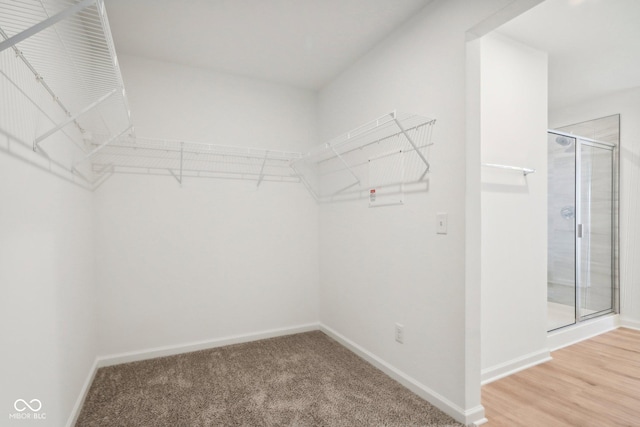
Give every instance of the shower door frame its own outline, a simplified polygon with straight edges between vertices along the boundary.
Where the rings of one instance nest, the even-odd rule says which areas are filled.
[[[615,234],[615,188],[616,172],[615,151],[616,145],[579,136],[570,134],[561,134],[576,139],[575,148],[575,229],[574,235],[575,239],[575,324],[582,321],[612,313],[616,311],[615,290],[615,246],[616,241]],[[582,194],[582,149],[584,145],[600,149],[604,149],[611,152],[611,187],[610,191],[611,197],[611,210],[610,214],[611,222],[611,228],[610,232],[611,236],[610,284],[611,290],[611,299],[609,308],[585,315],[581,314],[582,294],[582,246],[581,244],[583,224],[582,219],[582,209],[583,205]]]
[[[566,137],[575,140],[574,203],[574,268],[575,272],[574,281],[574,302],[575,318],[573,323],[552,330],[574,326],[585,320],[617,312],[616,271],[616,256],[617,250],[615,246],[617,241],[616,230],[617,219],[616,214],[616,190],[617,180],[616,145],[609,143],[595,140],[574,134],[548,129],[547,133]],[[582,170],[582,149],[583,145],[611,151],[611,196],[612,200],[611,207],[611,270],[610,274],[611,298],[610,308],[585,315],[581,315],[581,299],[582,295],[581,288],[582,279],[581,268],[582,263],[581,252],[581,244],[579,233],[579,225],[582,225],[582,202],[581,198],[582,190],[581,178]]]

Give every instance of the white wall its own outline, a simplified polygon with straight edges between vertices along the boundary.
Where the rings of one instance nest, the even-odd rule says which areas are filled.
[[[70,167],[83,153],[70,141],[69,136],[80,140],[81,134],[72,124],[41,142],[41,148],[48,152],[49,159],[32,152],[33,140],[64,120],[66,116],[26,66],[16,58],[12,48],[0,53],[0,68],[5,76],[0,77],[0,286],[2,305],[0,312],[0,425],[65,425],[80,394],[97,354],[97,339],[96,292],[94,279],[92,194],[70,181],[79,180],[69,171]],[[36,414],[47,420],[17,420],[8,416],[17,413],[35,416],[29,409],[19,413],[13,405],[19,398],[29,402],[33,399],[39,399],[43,407]],[[77,107],[81,100],[70,95],[63,99],[69,109]],[[60,73],[58,77],[72,78],[70,74]],[[66,83],[63,78],[58,83],[57,87]]]
[[[640,265],[637,261],[640,254],[640,248],[636,242],[640,239],[640,227],[637,220],[640,216],[640,188],[637,184],[640,180],[640,122],[636,119],[640,114],[640,88],[635,87],[625,91],[612,94],[608,96],[555,110],[549,111],[549,123],[551,128],[556,128],[589,120],[616,114],[620,114],[620,279],[620,311],[622,323],[640,328]]]
[[[171,177],[135,176],[114,176],[97,191],[95,200],[97,276],[100,293],[100,355],[109,355],[191,343],[318,322],[318,217],[316,204],[301,184],[263,182],[258,189],[255,182],[186,178],[182,187]],[[218,143],[304,151],[315,142],[315,94],[309,91],[171,64],[125,56],[120,59],[139,136],[179,138]]]
[[[480,323],[480,301],[476,298],[466,299],[466,295],[477,295],[479,282],[472,278],[465,289],[465,203],[466,168],[465,89],[465,32],[510,2],[506,1],[436,1],[366,55],[322,90],[319,95],[319,131],[323,139],[334,136],[393,109],[420,114],[436,118],[428,192],[408,195],[404,206],[370,209],[365,202],[348,202],[322,206],[320,216],[320,318],[322,323],[416,381],[424,391],[423,396],[440,401],[447,412],[466,422],[482,418],[483,410],[480,404],[480,357],[479,330],[472,326]],[[435,212],[449,212],[449,234],[435,235]],[[405,324],[405,344],[399,344],[394,341],[394,322]]]
[[[495,33],[481,38],[481,162],[533,168],[536,172],[525,177],[522,173],[486,167],[482,168],[482,233],[481,239],[482,296],[482,359],[483,381],[548,357],[546,346],[547,312],[547,208],[547,54]]]
[[[4,425],[44,425],[61,426],[66,423],[97,353],[97,329],[95,311],[95,294],[92,228],[92,193],[6,154],[7,143],[17,143],[0,133],[0,272],[0,288],[2,292],[2,308],[0,312],[0,335],[2,339],[2,351],[0,357],[0,406]],[[7,416],[17,412],[13,406],[16,399],[39,399],[43,405],[38,415],[46,414],[46,421],[11,421]],[[56,144],[61,142],[54,137],[50,143]]]
[[[138,136],[197,141],[228,145],[298,151],[305,151],[317,143],[315,92],[226,73],[211,71],[127,55],[118,56],[130,101],[133,118]]]

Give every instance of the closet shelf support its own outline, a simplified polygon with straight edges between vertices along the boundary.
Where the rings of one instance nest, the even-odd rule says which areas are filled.
[[[167,170],[171,176],[173,176],[180,185],[182,184],[181,179],[181,177],[175,173],[172,169],[167,169]]]
[[[331,196],[336,196],[341,193],[355,186],[360,184],[360,182],[354,182],[334,192]]]
[[[59,130],[71,123],[76,121],[79,117],[96,107],[116,93],[118,89],[113,89],[112,91],[98,99],[98,100],[89,105],[79,112],[71,116],[66,120],[48,131],[34,140],[33,149],[35,152],[39,148],[39,144],[45,139],[57,132]]]
[[[392,116],[394,120],[398,127],[404,135],[411,146],[412,146],[416,153],[426,166],[425,174],[429,171],[430,167],[429,163],[425,157],[421,152],[418,147],[413,140],[404,127],[397,118],[395,112]]]
[[[179,181],[182,186],[183,175],[183,171],[184,147],[184,142],[181,142],[180,145],[180,177]]]
[[[353,177],[354,177],[356,181],[353,185],[358,185],[360,184],[360,180],[356,173],[354,172],[352,168],[344,159],[335,149],[334,147],[331,147],[331,150],[336,156],[343,164],[348,170]]]
[[[261,167],[259,174],[259,177],[257,183],[257,187],[259,187],[264,177],[264,170],[268,156],[268,151],[265,151],[265,155],[262,162]]]
[[[179,168],[179,172],[178,176],[172,169],[167,169],[170,174],[178,181],[178,182],[182,187],[183,175],[183,162],[184,146],[184,142],[180,142],[180,157]]]
[[[88,160],[96,154],[114,141],[119,138],[131,129],[131,126],[129,126],[120,133],[111,137],[101,144],[95,148],[82,159],[75,163],[74,163],[73,167],[74,171],[78,165]]]

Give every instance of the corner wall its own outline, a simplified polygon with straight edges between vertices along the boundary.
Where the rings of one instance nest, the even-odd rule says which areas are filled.
[[[407,195],[403,206],[368,209],[366,200],[322,205],[320,212],[320,320],[324,325],[417,383],[424,397],[461,421],[468,423],[484,418],[480,402],[480,357],[479,330],[471,327],[480,323],[480,301],[475,298],[479,292],[479,282],[465,278],[465,247],[466,136],[465,97],[466,31],[511,2],[507,1],[435,1],[324,88],[319,93],[319,133],[324,140],[395,109],[436,118],[430,161],[433,168],[428,176],[429,188],[427,192]],[[448,235],[436,235],[436,212],[448,212],[449,230]],[[394,342],[394,325],[397,321],[405,326],[405,344]]]
[[[263,181],[259,187],[253,181],[197,178],[185,178],[182,186],[172,177],[115,175],[95,193],[97,280],[99,288],[100,354],[106,356],[222,340],[232,337],[297,327],[318,322],[318,217],[316,204],[302,184]],[[120,60],[139,136],[172,139],[176,138],[231,145],[305,151],[315,142],[315,93],[241,77],[123,55]]]
[[[547,131],[547,54],[495,33],[481,38],[481,162],[486,163],[533,168],[536,172],[525,176],[520,172],[488,167],[482,167],[482,241],[481,245],[482,291],[482,381],[492,380],[514,371],[548,359],[549,353],[546,347],[547,315]]]
[[[0,312],[0,335],[2,339],[2,362],[0,366],[0,414],[4,425],[65,425],[94,362],[97,352],[97,335],[92,224],[92,193],[11,156],[4,150],[8,144],[19,144],[0,132],[0,194],[2,198],[0,209],[0,284],[2,291],[2,308]],[[31,403],[32,399],[39,399],[43,407],[37,412],[18,412],[13,405],[19,398]],[[45,416],[45,420],[11,419],[9,414]],[[53,137],[48,143],[55,145],[60,142]]]

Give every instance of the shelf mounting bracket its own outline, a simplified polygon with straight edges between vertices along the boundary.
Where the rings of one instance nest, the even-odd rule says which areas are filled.
[[[337,195],[357,185],[359,185],[359,182],[355,182],[353,183],[348,185],[336,191],[331,195],[332,197]]]
[[[416,144],[397,118],[394,113],[392,116],[395,122],[400,130],[404,135],[407,139],[409,143],[413,148],[423,162],[426,166],[425,175],[429,171],[430,167],[429,163],[425,157],[420,151]]]
[[[113,89],[113,90],[88,106],[76,114],[71,116],[66,120],[48,131],[34,140],[33,149],[35,152],[39,147],[39,145],[42,141],[50,136],[67,125],[75,121],[82,115],[99,105],[110,97],[117,92],[117,89]]]
[[[95,148],[82,159],[78,161],[73,165],[72,169],[75,170],[78,165],[88,160],[108,145],[114,141],[119,138],[131,129],[131,126],[129,126],[120,133],[111,137],[100,145]]]
[[[265,151],[265,155],[262,162],[261,168],[259,173],[259,177],[257,183],[257,187],[259,187],[264,177],[264,170],[268,156],[269,151]]]
[[[180,162],[179,175],[175,175],[177,174],[171,169],[168,169],[169,172],[179,183],[182,187],[183,175],[183,162],[184,146],[184,142],[180,142]]]
[[[179,181],[182,186],[183,174],[183,168],[184,148],[184,142],[181,142],[180,145],[180,177]]]
[[[356,182],[348,187],[347,188],[351,187],[354,185],[360,185],[360,180],[353,170],[352,168],[344,159],[335,149],[334,147],[330,147],[332,151],[348,170],[353,177],[355,178]]]

